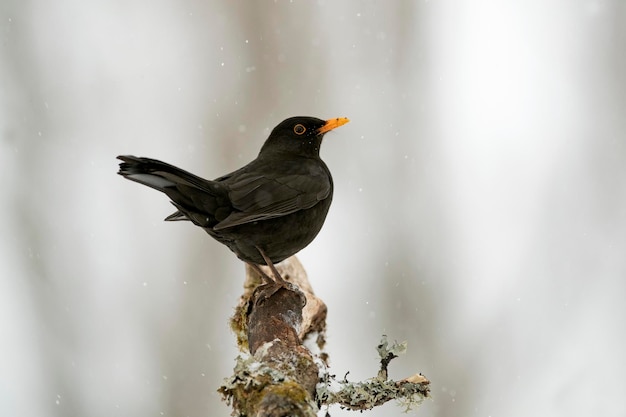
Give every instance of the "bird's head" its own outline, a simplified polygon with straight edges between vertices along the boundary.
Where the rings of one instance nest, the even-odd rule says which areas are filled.
[[[274,128],[260,151],[260,155],[272,153],[289,153],[307,156],[319,156],[319,151],[323,136],[331,130],[348,123],[350,119],[344,118],[337,118],[325,120],[312,117],[298,116],[286,119]]]

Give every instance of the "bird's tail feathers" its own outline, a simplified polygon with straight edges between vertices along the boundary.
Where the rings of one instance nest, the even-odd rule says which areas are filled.
[[[168,187],[179,185],[187,185],[203,189],[207,187],[208,181],[194,175],[188,172],[174,166],[158,160],[127,155],[123,155],[116,157],[122,161],[118,173],[128,179],[150,187],[162,192]]]
[[[164,221],[188,221],[189,219],[179,208],[181,207],[180,206],[174,202],[171,202],[178,210],[165,218]]]
[[[208,227],[216,223],[215,212],[220,206],[218,200],[226,200],[227,190],[218,182],[203,179],[179,168],[157,160],[126,155],[118,157],[122,162],[118,173],[128,179],[142,184],[167,194],[177,211],[164,219],[170,221],[190,220],[195,224],[202,227]]]

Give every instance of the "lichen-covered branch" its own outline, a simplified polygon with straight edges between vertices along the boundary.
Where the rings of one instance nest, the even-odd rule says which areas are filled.
[[[330,380],[323,386],[318,387],[318,396],[322,398],[321,402],[328,405],[337,404],[344,408],[355,410],[367,410],[392,400],[398,400],[408,410],[414,409],[423,402],[425,398],[429,397],[429,382],[424,376],[417,374],[399,381],[394,381],[387,378],[387,368],[390,361],[406,351],[407,346],[405,342],[401,344],[393,343],[390,347],[385,335],[377,347],[381,362],[381,367],[376,377],[363,382],[338,381],[340,388],[332,391],[328,389]]]
[[[256,354],[245,359],[240,356],[237,360],[233,376],[226,381],[219,391],[233,407],[233,416],[303,416],[312,417],[316,415],[318,409],[314,399],[314,391],[317,381],[317,367],[309,357],[301,352],[293,352],[278,340],[265,346],[258,350]]]
[[[325,327],[326,307],[312,292],[303,268],[296,258],[292,257],[277,266],[282,277],[295,285],[291,288],[260,286],[261,279],[253,269],[248,268],[245,289],[230,325],[236,333],[241,351],[249,350],[251,356],[237,359],[234,375],[218,390],[233,407],[233,416],[316,416],[318,409],[316,398],[319,368],[310,351],[301,342],[310,334],[315,333],[323,335]],[[317,338],[318,347],[323,348],[324,336]]]
[[[429,381],[420,374],[395,382],[388,379],[388,365],[391,360],[406,351],[406,344],[388,343],[385,336],[377,347],[381,360],[381,368],[376,377],[364,382],[335,381],[327,372],[327,356],[323,351],[325,340],[325,322],[327,310],[325,304],[314,295],[301,264],[294,256],[277,266],[282,277],[294,285],[289,288],[278,286],[259,286],[262,280],[253,269],[248,268],[245,289],[231,321],[231,327],[237,336],[238,344],[244,355],[237,358],[233,376],[227,379],[219,391],[227,402],[233,405],[233,416],[260,416],[267,417],[290,416],[316,417],[320,406],[335,404],[354,410],[365,410],[394,399],[401,401],[409,409],[421,403],[423,399],[429,396]],[[311,338],[321,353],[314,354],[302,343]],[[340,389],[330,389],[331,382],[338,384]]]

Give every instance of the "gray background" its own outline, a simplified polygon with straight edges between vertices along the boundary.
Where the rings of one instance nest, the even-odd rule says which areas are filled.
[[[335,176],[335,199],[322,233],[299,255],[317,292],[329,307],[328,334],[333,373],[358,381],[376,375],[376,345],[382,335],[409,342],[409,353],[391,364],[391,377],[399,379],[420,371],[432,380],[433,398],[417,412],[422,416],[625,416],[626,331],[624,297],[626,293],[626,3],[620,0],[445,1],[384,2],[360,1],[206,1],[2,0],[0,10],[0,416],[228,416],[230,412],[215,391],[232,369],[237,350],[227,322],[240,293],[245,268],[229,251],[190,225],[161,222],[173,210],[164,196],[117,177],[115,155],[127,153],[162,159],[211,179],[254,159],[270,129],[287,116],[350,117],[352,122],[327,136],[321,153]],[[401,416],[401,407],[392,403],[370,412],[369,416]],[[350,414],[332,407],[333,417]]]

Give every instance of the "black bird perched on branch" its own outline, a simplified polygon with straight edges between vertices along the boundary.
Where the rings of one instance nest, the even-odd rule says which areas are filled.
[[[187,220],[202,228],[215,239],[229,247],[239,258],[253,267],[269,283],[274,282],[257,265],[269,265],[276,283],[281,285],[285,282],[273,265],[304,249],[316,236],[324,222],[332,200],[333,184],[330,171],[319,155],[322,139],[325,133],[348,122],[348,118],[338,118],[325,121],[311,117],[293,117],[285,120],[275,127],[262,147],[258,157],[240,169],[211,181],[201,178],[179,168],[157,160],[130,156],[117,156],[122,162],[118,173],[128,179],[153,188],[166,194],[177,209],[166,221]]]

